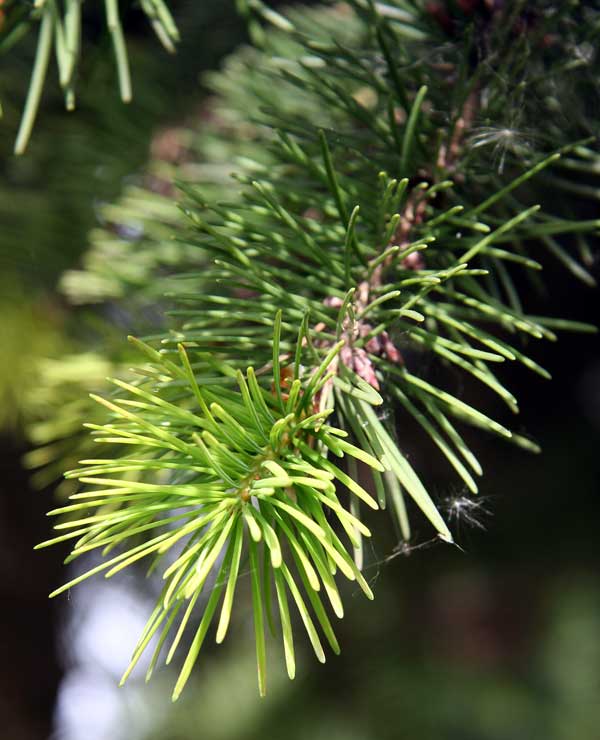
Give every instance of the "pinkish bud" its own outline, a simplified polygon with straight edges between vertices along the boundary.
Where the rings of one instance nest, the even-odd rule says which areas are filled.
[[[368,341],[365,346],[366,351],[371,354],[379,354],[382,350],[382,345],[379,336],[375,336]]]
[[[405,257],[402,261],[402,266],[406,269],[417,271],[425,268],[425,262],[423,257],[420,252],[413,252]]]
[[[390,361],[396,364],[404,365],[404,360],[402,355],[389,338],[386,338],[384,345],[384,350],[385,354]]]
[[[378,380],[375,374],[373,366],[366,354],[364,350],[360,349],[354,353],[354,370],[363,380],[377,390],[380,388]]]

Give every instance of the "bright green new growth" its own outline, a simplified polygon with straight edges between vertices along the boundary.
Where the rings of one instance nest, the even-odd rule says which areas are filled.
[[[222,596],[216,639],[221,643],[227,632],[240,565],[248,550],[253,594],[260,693],[264,695],[266,683],[262,598],[275,587],[279,606],[287,668],[291,679],[295,676],[294,645],[288,605],[288,593],[297,608],[319,661],[326,660],[314,619],[335,653],[339,648],[322,600],[322,588],[337,617],[344,613],[334,577],[338,569],[349,580],[356,580],[369,599],[372,593],[327,514],[337,520],[351,545],[358,548],[361,536],[371,536],[366,526],[341,504],[335,487],[347,477],[327,456],[352,456],[376,470],[384,470],[378,460],[346,441],[347,433],[326,423],[333,409],[324,407],[333,375],[326,370],[335,359],[333,352],[309,378],[300,378],[301,367],[295,363],[289,386],[282,388],[278,354],[267,373],[274,391],[262,388],[252,367],[244,374],[207,357],[192,365],[184,348],[179,347],[179,358],[170,359],[139,343],[153,361],[143,368],[143,381],[136,385],[112,381],[128,395],[114,400],[95,398],[110,410],[113,420],[93,431],[98,443],[125,444],[132,451],[121,458],[82,460],[84,467],[69,473],[93,490],[71,495],[72,503],[49,513],[70,516],[54,528],[67,532],[39,546],[76,538],[70,560],[97,548],[106,556],[118,546],[124,550],[53,592],[55,596],[98,571],[111,576],[143,558],[152,557],[151,570],[162,568],[165,587],[124,675],[124,681],[155,634],[161,634],[147,674],[151,674],[165,640],[174,633],[165,662],[170,663],[196,605],[204,613],[176,684],[173,698],[180,696]],[[364,488],[352,481],[352,495],[376,510],[377,504]],[[183,403],[168,401],[175,385]],[[277,316],[274,347],[278,345],[281,315]],[[299,337],[298,352],[301,356],[303,336]],[[262,550],[262,565],[258,567],[258,551]]]
[[[259,35],[261,17],[278,27],[277,33],[260,35],[268,52],[243,67],[234,88],[241,111],[246,78],[259,73],[263,82],[247,86],[262,97],[254,111],[257,153],[239,162],[236,191],[221,184],[216,197],[186,177],[181,185],[190,228],[185,232],[165,207],[165,220],[177,232],[181,275],[169,281],[173,328],[136,343],[149,359],[130,384],[116,379],[114,394],[99,401],[109,411],[109,422],[88,425],[108,452],[69,474],[85,486],[60,513],[58,541],[77,539],[70,559],[98,547],[111,558],[54,593],[104,569],[110,575],[149,555],[167,580],[126,676],[154,636],[159,637],[150,672],[170,635],[169,662],[194,614],[202,615],[173,696],[179,696],[213,619],[219,643],[228,629],[236,583],[248,558],[261,692],[265,689],[265,623],[272,624],[272,603],[278,606],[288,674],[295,674],[291,606],[295,605],[319,660],[324,658],[317,627],[338,651],[324,601],[341,617],[341,600],[333,578],[337,570],[369,591],[359,571],[363,563],[361,505],[390,509],[404,541],[410,539],[409,509],[427,518],[441,540],[453,538],[431,495],[404,453],[404,421],[413,419],[467,489],[476,494],[481,467],[461,432],[464,423],[535,452],[537,446],[457,396],[455,380],[477,382],[516,414],[518,401],[499,377],[504,362],[516,362],[546,378],[550,375],[534,361],[534,339],[555,339],[554,329],[590,330],[588,326],[529,315],[523,306],[528,278],[535,281],[547,251],[585,282],[593,279],[568,250],[574,241],[585,255],[600,220],[574,220],[568,195],[583,171],[593,176],[597,161],[586,117],[568,133],[574,144],[565,146],[564,122],[549,102],[536,152],[510,137],[498,168],[483,156],[494,132],[478,130],[475,122],[504,124],[506,101],[513,95],[528,113],[529,100],[549,100],[561,75],[548,73],[544,34],[572,43],[573,26],[557,15],[542,15],[535,33],[511,36],[519,10],[509,8],[486,27],[485,45],[473,37],[480,27],[473,23],[451,45],[426,8],[417,3],[354,1],[332,9],[298,13],[285,20],[256,1],[244,4]],[[158,242],[148,240],[137,257],[152,265],[142,281],[151,298],[163,279]],[[598,17],[578,26],[587,42],[598,35]],[[486,46],[490,57],[471,69],[468,60]],[[99,263],[88,271],[89,282],[111,269]],[[435,359],[438,375],[425,373],[424,357]]]

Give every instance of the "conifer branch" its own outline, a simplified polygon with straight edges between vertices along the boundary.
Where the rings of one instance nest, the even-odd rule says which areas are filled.
[[[527,278],[538,273],[548,252],[588,285],[591,275],[571,253],[574,242],[589,252],[600,225],[596,219],[575,219],[567,198],[583,170],[593,179],[600,169],[585,115],[574,117],[566,146],[564,121],[550,102],[535,147],[508,123],[506,109],[513,98],[528,121],[540,115],[530,102],[556,95],[548,85],[552,70],[563,70],[561,53],[582,29],[586,44],[596,37],[600,24],[583,9],[578,30],[560,14],[544,13],[542,5],[525,18],[512,8],[469,12],[447,6],[353,0],[342,7],[280,16],[261,2],[241,3],[264,50],[218,80],[234,119],[254,127],[251,151],[241,151],[235,191],[223,183],[210,194],[191,177],[180,178],[186,227],[160,197],[153,205],[178,236],[174,261],[182,273],[169,281],[172,328],[133,341],[147,360],[131,383],[116,378],[114,394],[98,398],[106,419],[89,423],[94,438],[112,452],[105,458],[85,459],[69,476],[83,485],[68,505],[57,509],[59,535],[45,544],[74,539],[73,559],[93,548],[123,551],[54,592],[58,593],[98,571],[111,575],[149,555],[167,580],[126,675],[155,634],[161,634],[150,671],[182,611],[167,658],[169,663],[195,610],[202,615],[173,694],[179,696],[219,607],[217,642],[226,637],[241,563],[249,561],[260,693],[266,691],[264,625],[276,601],[288,675],[295,676],[292,606],[296,607],[318,660],[325,659],[317,626],[335,653],[338,649],[322,594],[338,617],[343,610],[334,577],[337,570],[372,596],[362,574],[362,537],[371,534],[360,516],[365,507],[390,509],[406,545],[414,516],[425,517],[440,540],[454,541],[439,506],[406,455],[402,421],[411,417],[473,495],[483,469],[462,434],[463,423],[535,452],[536,444],[458,396],[449,380],[455,376],[479,384],[516,414],[519,400],[500,378],[503,364],[514,361],[545,378],[550,376],[535,360],[534,339],[556,340],[555,329],[594,329],[527,313]],[[150,259],[141,274],[146,299],[154,300],[162,267],[161,236],[146,238],[135,259]],[[100,260],[70,282],[71,291],[107,272]],[[423,358],[434,360],[440,375],[428,375]],[[128,281],[112,274],[119,290]]]

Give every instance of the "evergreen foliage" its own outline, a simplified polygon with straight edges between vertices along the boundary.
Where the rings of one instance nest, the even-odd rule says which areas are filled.
[[[39,30],[36,53],[25,107],[15,145],[15,154],[21,154],[25,151],[37,114],[52,51],[55,51],[59,80],[64,96],[66,109],[71,110],[75,108],[77,67],[81,51],[82,21],[82,0],[36,0],[32,3],[15,0],[8,0],[3,6],[0,18],[0,53],[5,52],[18,42],[34,23],[39,22]],[[132,84],[126,47],[120,19],[118,0],[105,0],[104,5],[107,28],[111,36],[118,76],[120,95],[123,102],[130,102],[132,95]],[[167,51],[174,52],[178,34],[175,24],[168,8],[163,0],[141,0],[141,5],[159,39]]]
[[[289,677],[295,673],[291,604],[295,605],[318,659],[325,660],[317,626],[335,653],[338,647],[324,601],[339,618],[344,610],[334,577],[338,570],[372,596],[362,568],[365,507],[390,509],[403,540],[411,539],[409,515],[426,517],[438,538],[452,543],[453,535],[403,448],[407,418],[419,425],[465,487],[475,495],[482,470],[462,428],[466,424],[534,452],[535,443],[462,398],[455,388],[465,381],[480,383],[516,414],[519,402],[501,380],[502,364],[513,361],[548,379],[549,373],[534,361],[534,339],[555,340],[555,330],[594,330],[586,325],[527,314],[527,298],[549,253],[586,284],[594,283],[588,268],[600,220],[575,218],[572,196],[597,200],[596,117],[588,102],[598,64],[593,50],[600,27],[598,11],[569,2],[547,10],[544,4],[415,3],[356,0],[324,9],[280,15],[256,0],[241,5],[263,50],[238,57],[233,70],[220,78],[229,110],[250,112],[251,144],[239,145],[239,129],[220,126],[221,162],[239,154],[235,193],[220,180],[207,189],[191,167],[179,181],[186,226],[164,195],[149,200],[138,190],[133,211],[149,201],[152,215],[146,222],[175,228],[179,241],[166,247],[162,230],[146,231],[134,250],[127,238],[112,246],[133,258],[133,273],[90,258],[85,273],[68,277],[69,292],[84,299],[126,298],[132,281],[142,302],[154,302],[165,287],[163,275],[175,266],[180,275],[167,278],[172,328],[132,341],[143,357],[129,382],[114,379],[114,390],[96,398],[100,412],[88,417],[93,439],[107,451],[104,457],[87,457],[67,477],[82,484],[68,505],[56,509],[58,535],[42,545],[75,539],[70,560],[95,549],[112,556],[57,590],[57,594],[98,571],[109,576],[150,555],[152,569],[163,569],[165,588],[135,651],[126,677],[154,636],[159,635],[149,674],[170,634],[169,663],[193,614],[202,615],[172,696],[179,697],[214,618],[220,643],[227,631],[242,558],[249,560],[260,692],[265,693],[265,624],[281,632]],[[200,157],[214,129],[196,147]],[[279,628],[272,615],[272,603],[278,606]],[[102,253],[106,231],[95,246]]]

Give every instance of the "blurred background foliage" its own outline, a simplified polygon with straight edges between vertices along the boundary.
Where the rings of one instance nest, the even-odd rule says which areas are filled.
[[[261,101],[260,83],[237,84],[240,66],[251,72],[256,59],[250,49],[223,63],[221,59],[245,37],[232,2],[182,0],[172,4],[183,35],[177,56],[167,58],[134,4],[124,4],[135,96],[129,107],[118,102],[115,73],[102,23],[91,14],[86,30],[89,41],[82,71],[86,83],[75,114],[65,113],[57,85],[46,88],[38,122],[26,157],[14,158],[11,153],[33,53],[33,39],[25,39],[14,53],[1,59],[0,94],[4,106],[0,143],[0,426],[2,430],[0,505],[1,620],[5,660],[0,671],[0,712],[4,736],[13,740],[176,740],[274,737],[343,739],[400,738],[424,740],[594,740],[600,724],[600,592],[597,523],[600,510],[600,344],[597,338],[563,336],[558,344],[541,347],[535,358],[554,374],[546,385],[513,368],[511,381],[522,399],[522,427],[542,444],[544,454],[533,458],[475,436],[472,442],[486,468],[496,471],[484,481],[481,507],[464,512],[460,490],[452,490],[444,471],[432,460],[430,476],[456,522],[464,552],[440,546],[399,553],[392,530],[377,538],[366,572],[378,591],[374,605],[351,599],[339,632],[343,654],[322,667],[301,653],[298,679],[291,684],[274,658],[268,699],[258,700],[254,681],[250,615],[238,614],[234,641],[205,655],[185,696],[172,708],[167,695],[174,678],[165,670],[147,687],[141,678],[122,691],[115,688],[156,584],[135,579],[90,584],[63,602],[49,604],[45,595],[61,580],[59,552],[32,553],[32,545],[49,536],[50,526],[43,514],[54,486],[59,470],[50,466],[32,476],[22,461],[36,468],[55,459],[76,433],[86,393],[100,388],[106,376],[127,365],[126,333],[152,329],[159,319],[169,266],[186,250],[165,240],[182,217],[172,202],[174,174],[185,182],[206,180],[226,188],[232,158],[257,156],[253,142],[263,134],[213,99],[212,92],[238,95],[239,110],[253,110]],[[532,296],[533,312],[543,313],[546,298],[567,318],[598,322],[599,293],[573,282],[550,266],[545,299]],[[28,449],[23,429],[55,407],[73,427],[36,426],[36,449]],[[143,208],[160,216],[150,231],[133,216]],[[148,264],[143,245],[147,240],[163,245]],[[229,147],[216,135],[224,128],[231,133]],[[224,64],[225,75],[199,75]],[[412,459],[427,454],[414,443]],[[161,278],[148,286],[147,274]],[[597,261],[589,270],[598,277]]]

